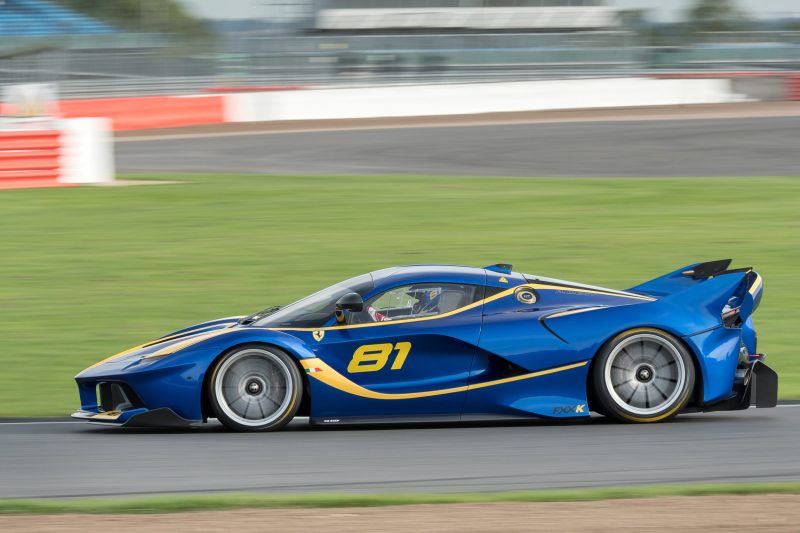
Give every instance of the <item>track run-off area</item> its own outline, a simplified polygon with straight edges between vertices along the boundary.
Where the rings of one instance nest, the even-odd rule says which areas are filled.
[[[739,412],[682,415],[667,423],[647,425],[616,424],[599,417],[572,423],[541,421],[509,424],[468,424],[315,428],[300,418],[283,431],[274,433],[241,434],[228,432],[215,422],[192,430],[166,431],[99,427],[80,422],[42,421],[0,423],[0,498],[117,496],[166,493],[200,493],[221,491],[312,492],[440,492],[495,491],[672,483],[714,483],[780,481],[800,478],[800,460],[797,455],[800,438],[800,405],[784,404],[774,409],[751,409]]]
[[[189,172],[346,175],[378,175],[389,174],[550,177],[569,176],[585,177],[714,176],[794,176],[800,166],[800,116],[650,120],[614,120],[586,122],[434,125],[327,131],[261,132],[257,129],[214,133],[153,134],[121,139],[115,146],[118,172]]]

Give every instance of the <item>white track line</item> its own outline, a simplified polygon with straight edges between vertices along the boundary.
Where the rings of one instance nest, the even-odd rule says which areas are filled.
[[[79,420],[75,420],[63,421],[31,421],[9,422],[0,422],[0,426],[5,425],[36,425],[59,424],[79,424],[85,422],[85,420]],[[292,420],[301,422],[305,421],[308,422],[310,417],[296,417]]]
[[[81,420],[76,420],[72,421],[37,421],[15,422],[0,422],[0,425],[33,425],[56,424],[70,424],[81,423]]]

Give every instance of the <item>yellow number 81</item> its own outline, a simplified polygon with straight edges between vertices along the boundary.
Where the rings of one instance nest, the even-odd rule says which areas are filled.
[[[390,368],[392,370],[397,370],[401,369],[411,349],[411,342],[399,342],[394,345],[390,343],[363,345],[356,349],[350,362],[347,369],[348,373],[369,372],[379,371],[384,368],[388,361],[391,354],[396,350],[397,353]]]

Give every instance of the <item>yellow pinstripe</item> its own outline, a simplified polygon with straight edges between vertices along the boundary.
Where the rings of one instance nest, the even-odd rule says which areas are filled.
[[[422,398],[455,393],[529,379],[582,367],[588,364],[588,360],[581,362],[541,371],[475,384],[429,391],[406,393],[383,393],[370,390],[355,383],[332,368],[319,358],[312,358],[299,361],[305,369],[319,369],[320,371],[314,372],[309,375],[334,388],[350,394],[366,398],[384,400],[398,400]]]

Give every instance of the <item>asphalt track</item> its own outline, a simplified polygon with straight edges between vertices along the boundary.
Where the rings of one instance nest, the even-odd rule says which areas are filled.
[[[783,405],[773,409],[752,409],[741,412],[683,415],[669,423],[649,425],[617,425],[599,417],[575,423],[539,421],[500,425],[449,425],[401,427],[314,428],[299,420],[280,433],[240,434],[225,432],[215,423],[190,431],[152,431],[97,427],[81,422],[0,423],[0,498],[97,496],[184,492],[263,491],[283,493],[302,491],[401,492],[424,491],[489,491],[669,483],[763,481],[800,479],[800,405]]]
[[[722,119],[598,121],[588,122],[383,128],[370,130],[223,134],[126,141],[116,143],[117,169],[123,172],[197,172],[342,175],[357,174],[396,174],[516,176],[794,176],[800,167],[800,116],[772,118],[728,118]]]

